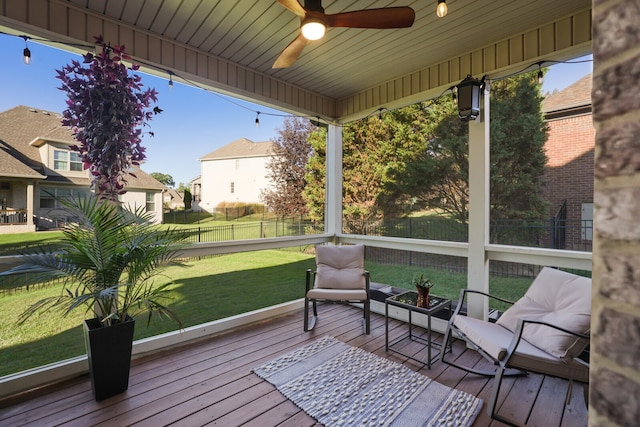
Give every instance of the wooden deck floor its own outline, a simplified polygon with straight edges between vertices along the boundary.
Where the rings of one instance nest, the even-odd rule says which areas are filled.
[[[254,366],[306,344],[319,337],[329,335],[349,344],[404,364],[443,384],[464,390],[487,401],[491,391],[491,380],[472,375],[437,361],[430,370],[417,363],[385,351],[384,316],[372,314],[372,334],[368,336],[362,334],[361,310],[341,305],[320,305],[317,328],[309,333],[302,332],[302,312],[272,320],[196,343],[155,354],[136,361],[132,367],[129,391],[101,402],[95,402],[92,397],[89,376],[84,376],[64,383],[33,396],[10,399],[0,403],[0,426],[36,425],[41,426],[63,425],[68,426],[158,426],[167,425],[190,426],[211,425],[228,426],[314,426],[318,424],[279,393],[274,387],[250,372]],[[505,394],[499,412],[535,426],[587,426],[587,411],[582,396],[582,385],[574,384],[571,402],[564,406],[567,381],[532,375],[503,381]],[[456,342],[453,354],[468,364],[487,364],[479,355]],[[390,324],[390,337],[397,337],[406,332],[405,324],[393,320]],[[503,424],[492,421],[483,410],[473,426],[498,426]],[[420,350],[421,346],[410,343],[404,351]]]

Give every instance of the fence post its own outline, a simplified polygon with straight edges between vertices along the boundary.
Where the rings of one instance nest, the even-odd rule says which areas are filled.
[[[265,235],[264,237],[263,225],[263,221],[261,221],[260,224],[260,238],[266,237],[265,238],[267,237]]]
[[[201,241],[201,227],[198,227],[198,243],[202,242]]]

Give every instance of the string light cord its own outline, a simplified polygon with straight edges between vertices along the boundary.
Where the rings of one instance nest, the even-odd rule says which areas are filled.
[[[137,60],[136,63],[148,67],[153,70],[165,72],[169,77],[169,84],[173,87],[174,78],[178,78],[187,84],[198,89],[208,92],[227,102],[256,114],[256,121],[259,115],[288,118],[303,118],[311,120],[316,123],[320,124],[320,116],[315,116],[299,115],[280,113],[273,113],[256,110],[240,103],[231,97],[211,90],[172,71],[160,68],[152,64]],[[486,75],[482,78],[493,81],[500,81],[528,71],[533,67],[541,67],[546,65],[561,64],[575,64],[593,62],[592,58],[587,60],[569,61],[547,60],[541,60],[528,65],[520,70],[503,76],[492,78]],[[90,50],[95,49],[94,45],[79,44],[67,42],[28,36],[11,34],[0,31],[0,34],[23,39],[25,42],[32,41],[57,44]],[[424,107],[427,108],[437,101],[450,91],[455,99],[456,95],[454,91],[457,85],[453,85],[445,90],[438,96],[429,100]],[[391,111],[385,107],[380,107],[362,118],[367,119],[376,114],[381,118],[384,111]],[[331,123],[334,119],[328,119],[324,118],[325,123]]]

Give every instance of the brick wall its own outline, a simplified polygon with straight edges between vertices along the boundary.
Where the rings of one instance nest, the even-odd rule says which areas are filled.
[[[549,216],[555,216],[565,200],[567,201],[567,221],[570,226],[566,236],[566,249],[572,249],[582,247],[590,242],[582,240],[581,230],[578,226],[582,217],[582,203],[593,203],[594,180],[593,178],[595,129],[593,125],[591,113],[581,115],[549,120],[547,124],[549,129],[548,138],[544,148],[548,159],[545,175],[545,195],[550,204]]]
[[[592,95],[594,124],[596,129],[595,183],[594,201],[596,226],[593,256],[592,354],[591,358],[589,426],[637,426],[640,421],[640,85],[640,26],[638,22],[640,3],[636,0],[593,0],[593,25],[594,78]]]

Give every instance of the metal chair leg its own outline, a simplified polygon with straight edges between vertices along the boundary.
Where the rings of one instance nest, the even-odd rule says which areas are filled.
[[[370,335],[370,301],[368,300],[364,302],[363,312],[364,310],[364,330],[366,335]]]
[[[315,326],[317,319],[317,310],[316,301],[305,298],[304,329],[305,332],[312,330]],[[309,320],[309,301],[312,305],[312,316],[311,320]]]

